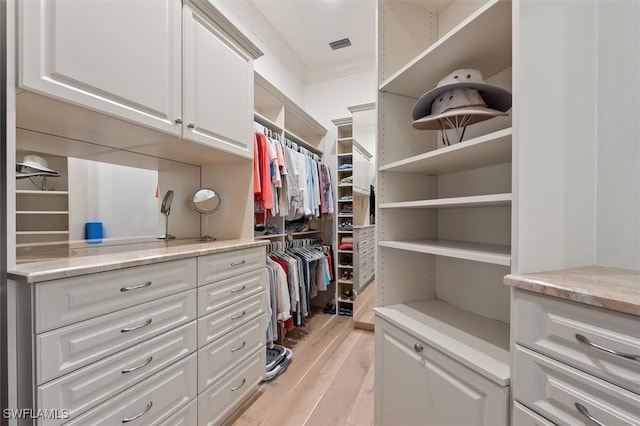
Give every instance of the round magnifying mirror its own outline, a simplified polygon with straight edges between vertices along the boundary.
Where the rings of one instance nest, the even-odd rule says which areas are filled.
[[[210,188],[199,188],[193,195],[191,199],[191,205],[193,210],[205,216],[205,231],[203,236],[198,240],[203,241],[213,241],[216,239],[208,234],[208,216],[218,211],[221,205],[221,199],[219,193]]]

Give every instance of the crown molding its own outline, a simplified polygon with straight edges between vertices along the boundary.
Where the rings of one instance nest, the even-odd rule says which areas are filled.
[[[352,113],[365,111],[375,109],[376,105],[376,103],[375,102],[371,102],[369,103],[361,104],[348,107],[348,110]]]

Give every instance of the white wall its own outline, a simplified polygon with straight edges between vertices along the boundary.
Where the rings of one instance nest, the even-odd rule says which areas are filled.
[[[285,40],[277,33],[273,29],[266,19],[250,1],[209,0],[217,8],[247,37],[265,53],[253,63],[255,71],[265,78],[296,103],[302,106],[304,101],[304,79],[307,72],[306,67],[287,45]]]
[[[598,113],[597,234],[596,259],[598,264],[640,270],[640,74],[640,31],[638,27],[640,20],[640,3],[636,0],[598,2]]]

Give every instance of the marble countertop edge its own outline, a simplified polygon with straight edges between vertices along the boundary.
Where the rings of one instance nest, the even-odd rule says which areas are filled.
[[[9,270],[7,274],[8,279],[24,283],[34,283],[72,277],[133,267],[218,253],[247,248],[266,246],[268,241],[245,239],[247,240],[236,240],[218,241],[210,243],[195,243],[171,247],[134,250],[124,248],[122,252],[62,258],[18,264],[17,266]]]
[[[596,266],[526,274],[510,274],[504,277],[504,283],[513,287],[576,302],[629,314],[640,317],[640,271]]]

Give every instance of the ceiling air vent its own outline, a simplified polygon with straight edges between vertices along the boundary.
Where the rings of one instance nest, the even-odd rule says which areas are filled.
[[[331,42],[329,44],[333,51],[334,50],[335,50],[347,47],[351,45],[349,38],[345,38],[343,39]]]

